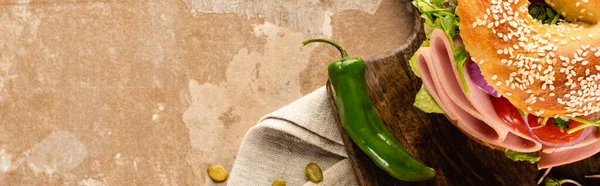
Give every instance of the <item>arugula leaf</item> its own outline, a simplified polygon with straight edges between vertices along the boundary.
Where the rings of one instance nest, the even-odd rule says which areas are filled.
[[[414,106],[427,113],[439,113],[443,114],[444,112],[433,98],[426,88],[422,85],[421,88],[417,94],[415,98]]]
[[[533,152],[529,153],[519,152],[508,149],[506,149],[505,154],[506,157],[514,161],[527,161],[533,164],[537,162],[542,158],[538,156],[537,152]]]
[[[554,118],[550,118],[550,119],[557,127],[562,129],[566,129],[570,128],[570,123],[568,121],[561,119],[563,118],[556,117]]]
[[[544,24],[555,24],[557,23],[559,18],[563,17],[555,11],[555,10],[551,8],[551,6],[542,1],[541,2],[530,5],[529,10],[529,14],[534,18],[539,20]]]
[[[470,91],[466,82],[466,80],[464,77],[464,68],[467,57],[467,53],[465,48],[461,46],[461,47],[454,48],[454,57],[458,70],[460,78],[461,76],[461,81],[463,85],[464,89],[464,93],[469,94]]]
[[[413,3],[414,6],[417,7],[422,14],[421,17],[425,18],[425,23],[431,26],[435,25],[436,20],[443,18],[446,16],[450,16],[457,17],[455,14],[455,6],[450,7],[446,7],[445,5],[446,3],[450,4],[450,5],[455,3],[451,0],[414,0]]]
[[[585,119],[574,117],[568,117],[569,119],[582,123],[582,125],[580,125],[571,129],[566,132],[569,134],[571,134],[575,132],[583,129],[587,127],[593,126],[600,127],[600,120],[597,120],[593,121]]]
[[[458,30],[457,30],[459,22],[458,21],[456,16],[446,16],[441,19],[441,27],[448,36],[450,36],[449,40],[450,39],[457,35]]]

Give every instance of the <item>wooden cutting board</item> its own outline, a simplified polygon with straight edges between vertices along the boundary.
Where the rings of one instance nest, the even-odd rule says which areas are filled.
[[[415,11],[413,25],[413,33],[401,47],[393,51],[366,59],[366,78],[371,98],[380,116],[394,135],[412,155],[437,171],[437,175],[435,179],[423,182],[403,182],[395,179],[379,168],[355,145],[347,135],[340,124],[335,107],[336,118],[348,155],[352,162],[354,171],[360,185],[382,185],[386,186],[397,185],[455,185],[459,186],[474,185],[536,185],[537,180],[543,172],[537,170],[536,166],[525,162],[514,162],[504,156],[504,152],[491,149],[476,142],[465,135],[441,114],[426,114],[413,106],[414,98],[421,86],[421,80],[413,74],[407,61],[418,48],[425,37],[419,13]],[[600,185],[600,179],[584,179],[584,175],[595,173],[600,173],[600,159],[597,155],[585,160],[568,165],[553,168],[549,176],[555,178],[567,178],[576,180],[585,185]],[[327,83],[328,92],[332,100],[329,83]]]

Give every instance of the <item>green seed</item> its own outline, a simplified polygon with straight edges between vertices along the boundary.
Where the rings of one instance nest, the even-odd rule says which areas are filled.
[[[218,165],[215,165],[208,167],[207,171],[209,176],[213,181],[218,182],[222,182],[226,180],[228,176],[228,173],[223,166]]]
[[[277,178],[272,184],[272,186],[286,186],[286,182],[282,179],[281,178]]]
[[[306,166],[305,173],[307,177],[310,181],[314,183],[318,183],[322,181],[323,180],[323,176],[321,168],[315,163],[313,161]]]

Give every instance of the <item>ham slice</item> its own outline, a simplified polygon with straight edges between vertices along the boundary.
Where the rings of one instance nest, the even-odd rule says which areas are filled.
[[[449,119],[454,121],[459,129],[483,142],[521,152],[531,152],[542,151],[540,154],[542,158],[538,164],[539,168],[544,168],[566,164],[581,160],[593,155],[600,151],[600,144],[598,132],[575,146],[559,148],[554,148],[544,147],[538,142],[525,133],[522,133],[506,124],[496,113],[489,96],[484,91],[480,90],[470,77],[467,70],[465,73],[465,78],[470,91],[468,95],[464,93],[460,75],[454,61],[454,54],[450,42],[445,34],[442,30],[437,29],[432,32],[431,38],[430,47],[423,47],[418,52],[417,64],[423,80],[424,86],[427,88],[434,99],[446,113]],[[454,41],[456,46],[462,46],[462,42],[459,38]]]
[[[596,141],[588,145],[561,151],[557,152],[547,153],[542,152],[540,155],[542,157],[538,163],[538,168],[541,169],[553,167],[571,163],[585,159],[590,157],[594,155],[600,151],[600,141],[596,140]]]

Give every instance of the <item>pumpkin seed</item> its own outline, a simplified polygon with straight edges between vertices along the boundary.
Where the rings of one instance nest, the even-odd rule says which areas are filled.
[[[318,183],[322,181],[323,180],[323,176],[322,171],[318,164],[312,162],[308,164],[305,169],[306,172],[305,173],[307,177],[310,181],[314,183]]]
[[[272,186],[286,186],[286,182],[281,178],[277,178],[272,184]]]
[[[209,167],[208,167],[207,171],[209,176],[213,181],[218,182],[222,182],[226,180],[228,176],[228,173],[223,166],[217,165],[213,165]]]

